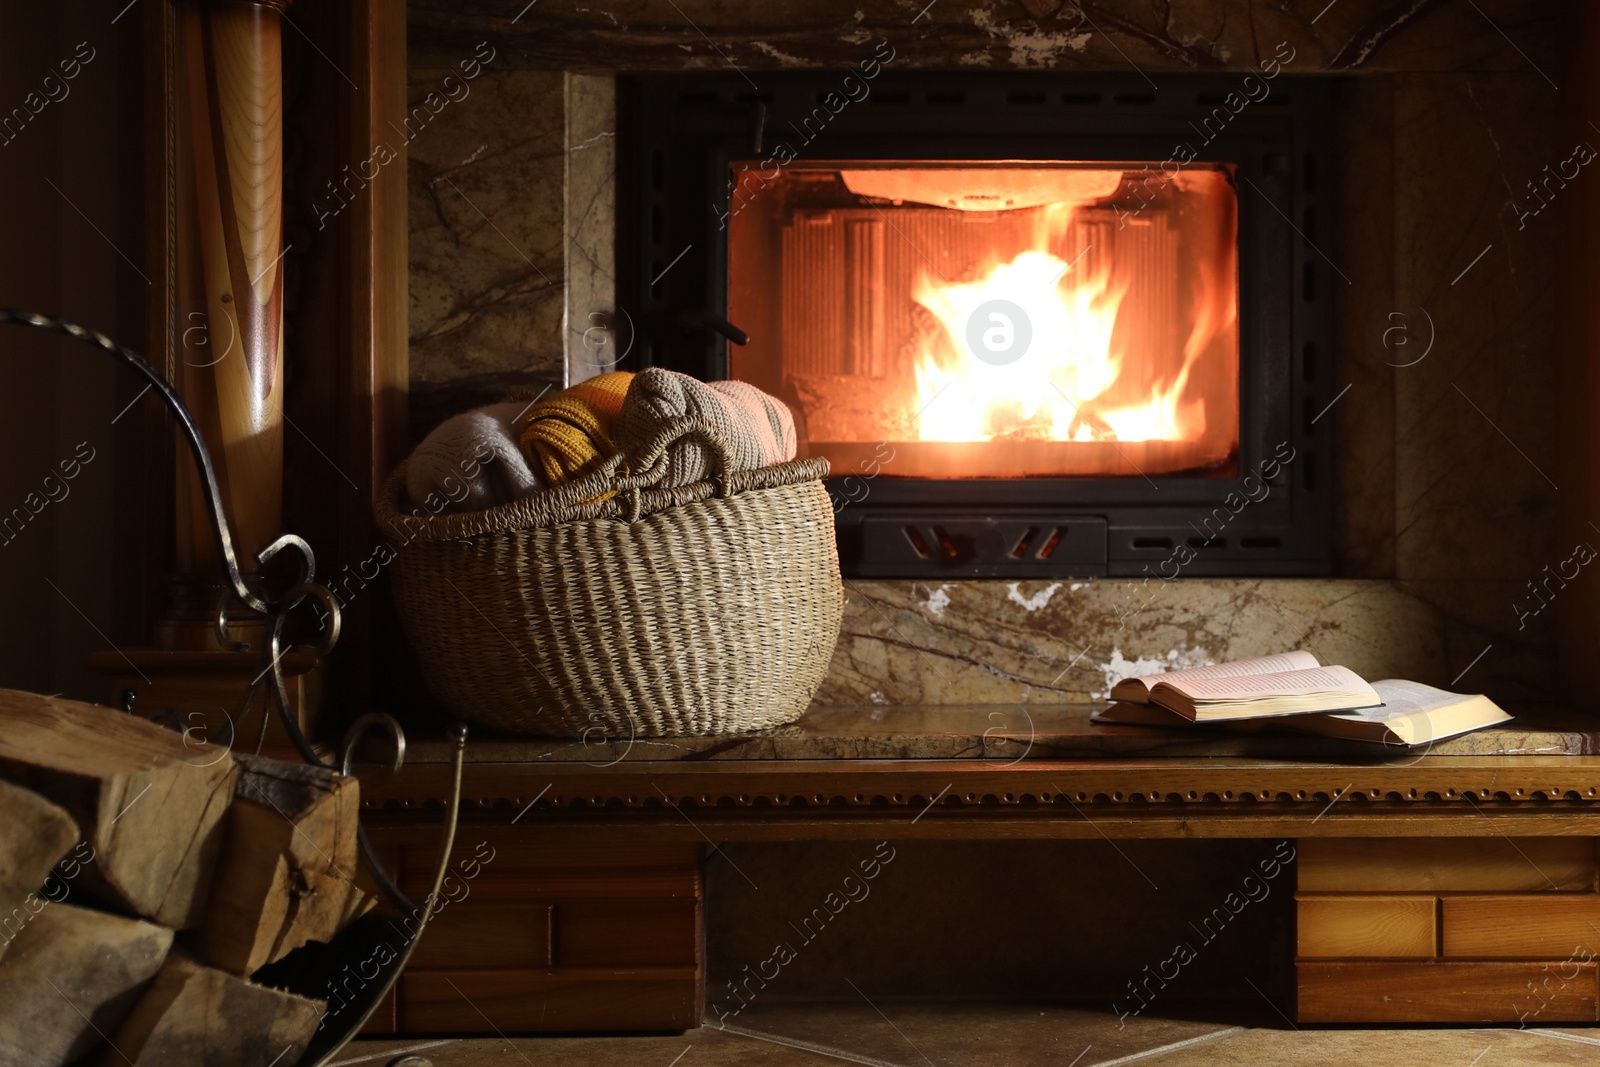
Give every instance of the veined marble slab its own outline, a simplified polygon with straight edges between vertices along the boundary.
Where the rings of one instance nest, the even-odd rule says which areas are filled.
[[[1503,707],[1555,704],[1554,640],[1534,626],[1519,630],[1512,604],[1520,587],[1509,581],[1404,582],[1384,579],[1244,579],[1183,576],[1176,580],[1119,578],[1060,580],[846,581],[847,607],[833,661],[818,694],[818,703],[903,707],[929,704],[1038,705],[1083,703],[1107,699],[1111,685],[1122,677],[1304,649],[1324,663],[1343,664],[1367,679],[1406,678],[1458,692],[1484,692]]]
[[[601,766],[620,761],[871,759],[981,759],[1003,764],[1025,759],[1144,758],[1208,756],[1301,759],[1323,756],[1384,758],[1423,755],[1600,755],[1600,723],[1559,712],[1528,713],[1506,724],[1412,750],[1288,733],[1238,733],[1222,729],[1091,724],[1092,704],[1038,705],[970,705],[872,706],[817,705],[795,724],[755,733],[675,738],[591,737],[582,739],[505,738],[482,734],[468,740],[468,762],[586,762]],[[424,737],[410,745],[408,762],[445,762],[449,746]]]

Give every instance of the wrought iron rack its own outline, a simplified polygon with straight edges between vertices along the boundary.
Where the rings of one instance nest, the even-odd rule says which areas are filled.
[[[170,384],[142,356],[99,333],[67,320],[27,311],[0,308],[0,322],[63,334],[110,355],[142,377],[171,412],[191,452],[204,490],[203,501],[215,537],[227,587],[216,611],[216,637],[224,648],[245,652],[250,646],[233,639],[227,626],[231,598],[264,617],[266,639],[261,649],[262,669],[241,700],[240,710],[250,707],[263,684],[268,686],[266,715],[275,710],[296,751],[309,764],[351,776],[359,743],[375,730],[388,736],[393,754],[382,773],[385,779],[399,772],[407,749],[404,731],[391,715],[369,712],[352,724],[343,739],[337,764],[324,763],[297,724],[283,676],[284,628],[291,613],[302,604],[316,600],[325,613],[325,636],[309,649],[323,657],[333,650],[340,633],[340,607],[328,587],[316,581],[315,553],[302,537],[285,532],[256,555],[263,566],[289,548],[300,554],[297,578],[276,596],[250,587],[241,573],[213,462],[194,419]],[[256,977],[300,995],[323,1000],[337,977],[354,966],[361,974],[362,986],[330,1013],[295,1067],[325,1067],[356,1036],[399,977],[433,913],[448,868],[459,812],[467,727],[453,723],[453,783],[446,808],[444,830],[429,893],[420,904],[408,898],[378,860],[364,828],[358,829],[361,859],[380,890],[409,919],[403,926],[382,915],[368,915],[351,924],[321,951],[306,951],[263,969]],[[390,1061],[389,1067],[428,1067],[428,1060],[412,1054]],[[132,712],[132,697],[124,697],[124,710]]]

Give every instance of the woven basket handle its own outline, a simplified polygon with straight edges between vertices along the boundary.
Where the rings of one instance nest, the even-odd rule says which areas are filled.
[[[724,497],[731,493],[727,476],[731,465],[730,447],[722,434],[703,420],[680,417],[664,421],[658,430],[638,449],[608,457],[594,470],[543,495],[542,506],[552,512],[575,507],[609,494],[619,494],[627,500],[624,512],[628,521],[636,521],[641,515],[640,490],[657,486],[670,471],[669,450],[680,441],[696,439],[706,445],[711,455],[711,477],[716,485],[716,495]]]
[[[718,485],[717,496],[728,496],[728,474],[732,465],[729,443],[719,431],[702,420],[685,417],[677,417],[664,422],[654,435],[630,456],[633,473],[617,478],[616,487],[620,490],[653,487],[667,476],[670,466],[670,449],[679,443],[691,439],[697,439],[708,448],[711,456],[711,469],[708,474]]]

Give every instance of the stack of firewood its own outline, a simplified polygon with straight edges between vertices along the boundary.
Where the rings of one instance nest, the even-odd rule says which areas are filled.
[[[128,1064],[293,1065],[322,1023],[325,1003],[251,981],[250,975],[308,942],[326,941],[375,903],[366,879],[357,877],[358,782],[320,768],[246,756],[108,708],[0,689],[0,1065]]]

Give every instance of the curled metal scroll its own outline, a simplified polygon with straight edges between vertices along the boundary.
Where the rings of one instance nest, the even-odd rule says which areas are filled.
[[[227,587],[213,621],[220,646],[242,652],[250,646],[233,639],[228,627],[228,602],[231,597],[265,617],[267,638],[261,652],[263,665],[239,704],[240,719],[253,706],[263,684],[268,685],[267,707],[263,709],[262,740],[269,715],[274,709],[292,745],[306,763],[351,776],[357,743],[375,729],[387,733],[394,751],[384,772],[390,777],[400,771],[406,746],[403,728],[390,716],[376,712],[360,717],[347,734],[336,763],[323,762],[296,722],[282,669],[284,626],[294,609],[311,599],[323,608],[325,629],[322,639],[308,649],[325,658],[332,650],[340,635],[340,605],[328,587],[316,581],[316,559],[310,545],[297,535],[284,533],[258,553],[255,560],[263,566],[287,549],[294,549],[300,557],[299,574],[278,597],[248,586],[239,566],[215,468],[196,423],[171,385],[141,356],[100,333],[73,322],[28,311],[0,308],[0,323],[28,326],[67,336],[112,355],[143,378],[171,412],[195,462]],[[396,980],[433,913],[449,863],[459,811],[466,727],[454,726],[453,780],[439,858],[429,894],[421,905],[408,898],[378,860],[364,827],[357,826],[361,854],[377,886],[405,915],[417,917],[402,951],[392,954],[359,1002],[340,1007],[336,1026],[320,1028],[297,1067],[323,1067],[353,1039]],[[328,946],[336,958],[331,969],[382,941],[375,931],[386,921],[375,915],[360,920]],[[317,997],[314,976],[302,975],[303,995]],[[124,710],[132,711],[133,693],[123,697]]]
[[[135,371],[154,389],[172,413],[195,461],[203,486],[203,499],[215,536],[226,579],[234,595],[253,610],[269,616],[279,606],[277,602],[261,597],[246,584],[238,565],[231,532],[226,520],[221,492],[213,464],[194,419],[171,386],[143,357],[98,332],[69,321],[28,311],[0,308],[0,322],[33,327],[68,336],[110,354]],[[309,544],[295,534],[284,534],[260,552],[257,558],[263,564],[290,546],[300,552],[302,559],[300,582],[311,582],[315,573],[315,556]]]

